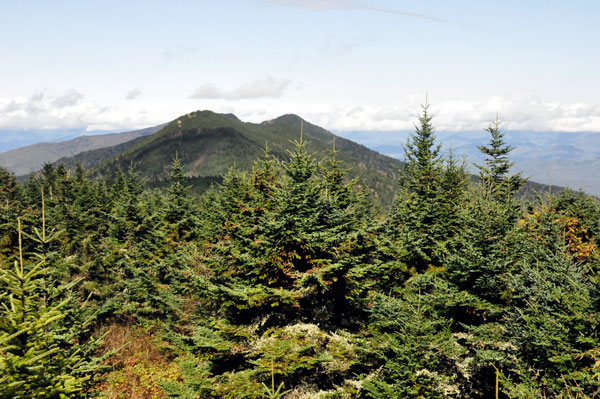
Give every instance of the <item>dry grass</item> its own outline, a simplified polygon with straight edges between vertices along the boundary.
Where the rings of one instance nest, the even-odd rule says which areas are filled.
[[[156,399],[165,397],[164,391],[158,384],[162,381],[182,381],[181,372],[177,364],[167,358],[160,349],[160,343],[156,342],[151,331],[137,326],[113,325],[108,328],[103,352],[120,349],[116,355],[108,361],[114,368],[105,381],[99,387],[100,397],[114,399]]]

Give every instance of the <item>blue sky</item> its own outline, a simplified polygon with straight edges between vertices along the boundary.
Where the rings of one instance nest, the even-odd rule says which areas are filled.
[[[498,111],[508,129],[576,131],[600,131],[600,46],[599,1],[458,1],[321,0],[119,1],[3,1],[0,5],[2,19],[0,49],[0,129],[52,129],[125,130],[158,124],[200,108],[234,113],[242,119],[257,122],[292,112],[331,130],[410,130],[427,92],[435,117],[436,128],[446,130],[483,130]]]

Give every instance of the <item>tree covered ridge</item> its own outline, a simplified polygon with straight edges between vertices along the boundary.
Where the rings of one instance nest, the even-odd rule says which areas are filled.
[[[8,171],[0,169],[0,364],[0,398],[108,397],[117,398],[471,398],[591,398],[600,396],[600,342],[598,337],[600,209],[597,199],[570,190],[525,205],[514,197],[524,179],[510,173],[509,147],[504,144],[498,120],[489,126],[490,144],[481,149],[486,156],[479,183],[471,185],[463,164],[454,158],[441,156],[427,103],[406,148],[406,168],[401,172],[394,207],[385,215],[355,180],[348,180],[334,146],[326,159],[317,163],[301,134],[284,160],[274,157],[267,147],[248,173],[232,167],[220,182],[201,196],[191,195],[178,154],[174,154],[168,190],[147,189],[133,168],[114,177],[91,179],[81,166],[72,174],[63,166],[46,165],[43,171],[20,186]]]
[[[81,163],[93,178],[100,174],[110,174],[120,168],[125,171],[132,165],[142,178],[146,179],[151,186],[164,188],[168,186],[168,177],[169,166],[176,152],[189,177],[188,182],[192,191],[200,194],[215,182],[219,182],[230,166],[234,164],[243,170],[251,171],[254,160],[261,156],[266,142],[271,149],[271,154],[282,160],[287,159],[290,141],[297,140],[302,123],[308,151],[318,160],[325,159],[335,137],[339,160],[345,164],[354,166],[349,172],[351,176],[358,177],[369,187],[382,203],[389,207],[392,203],[396,180],[401,161],[385,156],[344,138],[339,137],[294,115],[286,115],[260,123],[243,122],[232,115],[220,114],[209,111],[195,111],[178,118],[150,136],[140,138],[115,146],[81,153],[71,158],[63,158],[55,164],[65,163],[68,169],[75,171],[76,163]]]

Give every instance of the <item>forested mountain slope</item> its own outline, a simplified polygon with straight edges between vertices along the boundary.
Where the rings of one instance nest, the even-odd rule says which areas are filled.
[[[277,159],[288,159],[292,143],[300,139],[301,128],[309,151],[318,159],[323,159],[333,147],[334,140],[339,159],[345,167],[350,169],[348,177],[359,177],[361,183],[374,190],[386,203],[390,203],[401,162],[368,149],[349,140],[334,136],[333,134],[294,115],[286,115],[258,124],[243,122],[233,115],[219,114],[209,111],[197,111],[183,116],[170,123],[155,134],[116,146],[82,153],[69,159],[61,159],[56,163],[64,163],[72,170],[78,162],[86,168],[97,167],[99,174],[113,174],[117,169],[126,170],[131,166],[152,184],[160,184],[168,179],[168,167],[177,154],[194,184],[206,186],[205,182],[217,181],[233,165],[245,170],[252,169],[252,162],[262,154],[266,145]]]
[[[81,153],[73,157],[60,159],[57,164],[63,163],[72,171],[79,162],[85,169],[97,168],[95,173],[102,175],[113,175],[118,170],[124,171],[132,167],[153,186],[164,186],[168,176],[168,167],[176,155],[190,176],[189,182],[197,192],[202,192],[213,183],[221,181],[221,177],[233,165],[247,171],[251,170],[253,161],[262,155],[266,145],[275,157],[281,160],[287,159],[294,142],[300,138],[301,130],[309,152],[318,160],[323,159],[335,145],[342,166],[348,169],[348,179],[358,178],[358,184],[368,187],[386,208],[392,204],[397,179],[403,162],[376,152],[354,142],[337,136],[294,115],[286,115],[258,124],[243,122],[231,114],[220,114],[209,111],[196,111],[178,118],[159,131],[147,137],[142,137],[114,146]],[[547,185],[527,181],[519,195],[528,198],[534,198],[536,193],[548,193],[549,189]],[[560,191],[562,187],[553,187],[554,192]]]
[[[40,170],[45,163],[52,163],[63,157],[71,157],[82,152],[112,146],[151,134],[161,129],[165,125],[159,125],[154,127],[129,132],[97,135],[87,135],[78,137],[67,141],[53,142],[51,143],[47,142],[35,144],[0,153],[0,165],[7,168],[17,175],[23,175]]]

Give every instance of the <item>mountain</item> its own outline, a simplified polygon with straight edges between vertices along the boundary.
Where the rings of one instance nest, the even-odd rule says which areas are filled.
[[[233,165],[246,170],[251,170],[253,161],[263,154],[265,143],[269,146],[272,154],[281,159],[286,159],[294,141],[300,139],[300,131],[303,124],[303,140],[308,142],[307,149],[319,159],[329,156],[335,137],[335,147],[339,152],[337,156],[349,170],[349,176],[357,177],[374,191],[384,203],[391,203],[402,162],[378,153],[344,138],[339,137],[294,115],[286,115],[260,123],[242,122],[232,114],[219,114],[209,111],[197,111],[183,116],[168,124],[154,134],[129,141],[115,146],[83,152],[75,156],[58,160],[72,169],[77,162],[88,168],[95,168],[99,174],[112,173],[118,169],[126,170],[131,166],[152,185],[161,185],[167,180],[170,165],[175,156],[179,157],[193,184],[203,187],[217,180]]]
[[[347,169],[349,178],[358,177],[360,182],[369,188],[385,207],[390,206],[397,188],[397,179],[403,164],[399,159],[384,155],[346,138],[339,137],[324,129],[305,121],[296,115],[286,115],[260,123],[243,122],[231,114],[219,114],[209,111],[196,111],[178,118],[151,135],[139,137],[117,145],[83,152],[71,157],[61,158],[56,163],[63,163],[70,169],[74,169],[77,163],[99,175],[113,174],[118,170],[126,170],[131,167],[152,186],[163,186],[168,184],[169,167],[174,157],[178,156],[189,176],[189,183],[198,193],[213,183],[220,181],[222,175],[233,165],[245,170],[251,170],[254,161],[263,154],[265,143],[269,146],[271,153],[280,159],[286,159],[294,141],[299,140],[301,129],[303,125],[303,139],[308,142],[307,148],[318,160],[330,155],[334,139],[338,158]],[[532,199],[536,192],[548,192],[548,185],[528,181],[520,195]],[[401,154],[402,146],[392,147]],[[563,188],[553,186],[552,190],[558,192]]]
[[[81,128],[45,129],[29,129],[25,130],[19,129],[0,129],[0,153],[14,149],[42,142],[55,142],[69,140],[86,134],[86,127],[80,127]],[[103,131],[101,132],[94,132],[98,134],[113,133],[115,132]]]
[[[581,189],[596,196],[600,194],[600,133],[586,132],[553,132],[505,131],[505,141],[514,147],[509,157],[515,162],[514,170],[535,181],[569,187],[575,190]],[[488,132],[483,130],[457,132],[439,131],[435,133],[445,152],[451,147],[455,155],[464,157],[469,165],[483,163],[482,155],[476,146],[486,144],[490,137]],[[403,147],[411,131],[354,131],[338,133],[344,137],[353,140],[381,153],[402,160],[404,152]],[[471,166],[471,171],[476,172],[475,168]]]
[[[81,136],[67,141],[55,142],[46,142],[30,145],[0,153],[0,164],[13,172],[17,175],[23,175],[40,169],[44,163],[52,163],[63,157],[70,157],[87,150],[92,150],[115,145],[129,141],[136,138],[149,135],[161,129],[165,124],[131,132],[84,136]]]

